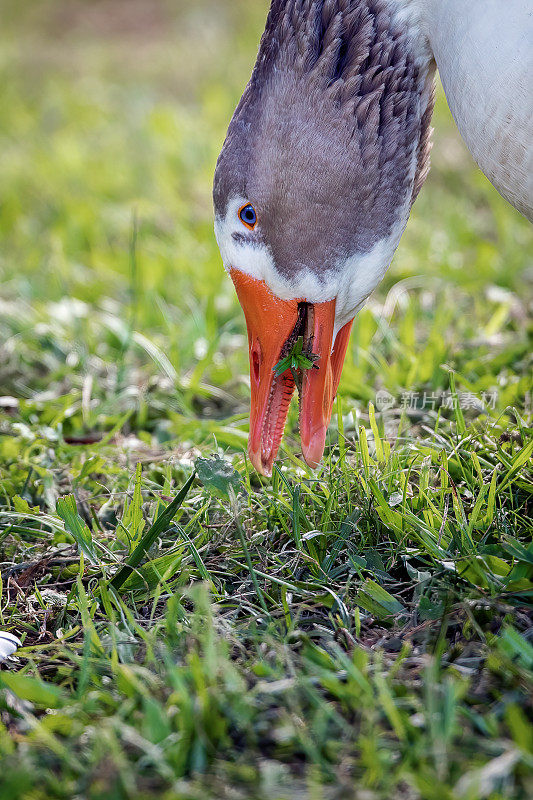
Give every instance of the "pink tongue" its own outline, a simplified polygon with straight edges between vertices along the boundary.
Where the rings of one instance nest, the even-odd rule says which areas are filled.
[[[265,474],[271,475],[273,462],[277,455],[284,429],[291,399],[295,388],[295,384],[291,372],[287,370],[282,376],[273,379],[261,437],[261,461]]]

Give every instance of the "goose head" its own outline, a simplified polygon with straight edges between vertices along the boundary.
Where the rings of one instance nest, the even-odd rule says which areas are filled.
[[[403,24],[388,9],[385,0],[350,2],[343,0],[273,0],[254,72],[234,115],[216,168],[214,184],[215,232],[225,267],[233,281],[246,318],[249,344],[251,395],[249,455],[258,472],[269,475],[281,440],[291,397],[298,384],[302,454],[312,468],[320,462],[354,316],[386,271],[405,226],[413,200],[427,172],[434,75],[429,64],[414,53]],[[300,336],[313,367],[296,372],[275,370]]]

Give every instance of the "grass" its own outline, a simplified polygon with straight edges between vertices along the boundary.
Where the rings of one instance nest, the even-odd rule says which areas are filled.
[[[246,339],[243,318],[217,253],[211,229],[210,178],[228,119],[249,73],[265,13],[266,2],[44,2],[22,5],[2,0],[0,160],[0,565],[2,585],[0,628],[20,635],[24,646],[0,670],[0,798],[203,798],[409,800],[524,800],[533,793],[532,677],[531,396],[531,228],[476,171],[456,133],[442,96],[437,101],[433,169],[386,280],[356,321],[323,466],[312,473],[298,457],[296,408],[292,410],[278,466],[270,482],[253,473],[244,455],[248,404]]]

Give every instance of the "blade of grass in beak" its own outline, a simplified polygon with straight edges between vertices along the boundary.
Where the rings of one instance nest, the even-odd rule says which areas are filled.
[[[168,529],[173,519],[186,497],[197,474],[193,473],[186,483],[172,501],[159,515],[156,520],[140,541],[126,561],[122,568],[118,571],[110,582],[110,584],[114,589],[118,590],[123,584],[132,572],[137,568],[144,557],[159,535]]]

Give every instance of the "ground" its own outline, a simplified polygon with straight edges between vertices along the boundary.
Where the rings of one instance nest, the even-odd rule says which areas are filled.
[[[522,800],[533,795],[532,672],[531,401],[530,320],[533,238],[529,224],[500,197],[470,161],[440,93],[436,108],[433,165],[387,279],[357,318],[322,469],[312,473],[298,457],[297,410],[292,409],[278,467],[271,481],[255,476],[245,457],[248,399],[245,323],[213,242],[210,188],[213,168],[229,117],[249,74],[266,10],[266,1],[64,0],[0,1],[0,237],[0,510],[1,630],[16,632],[24,646],[0,670],[0,798],[164,798],[421,800]]]

